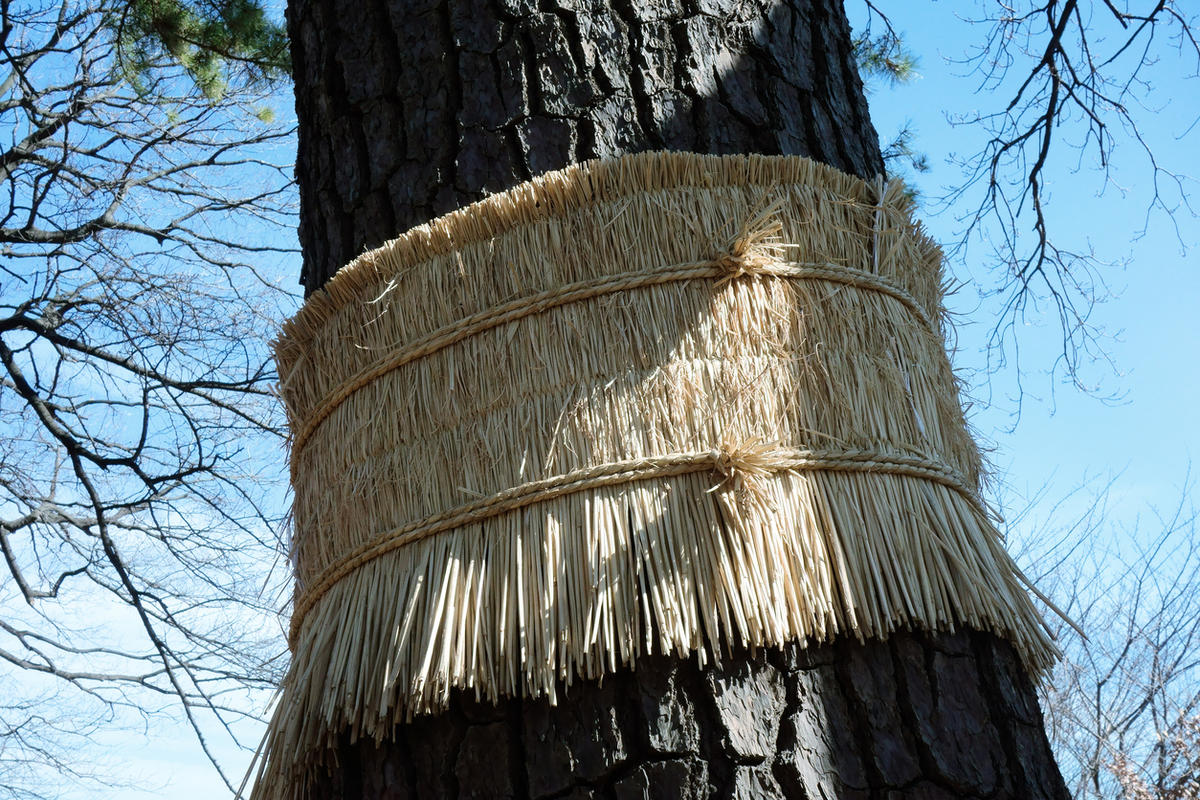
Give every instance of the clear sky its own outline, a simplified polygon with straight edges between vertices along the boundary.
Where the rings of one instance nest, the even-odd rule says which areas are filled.
[[[1196,356],[1200,348],[1200,280],[1189,247],[1200,244],[1200,224],[1184,210],[1175,216],[1179,233],[1163,215],[1152,216],[1143,236],[1149,176],[1129,140],[1121,140],[1110,184],[1072,153],[1070,143],[1079,137],[1067,127],[1054,147],[1061,157],[1047,177],[1055,223],[1064,242],[1091,248],[1108,260],[1129,262],[1104,274],[1115,296],[1096,309],[1094,320],[1113,334],[1105,342],[1116,369],[1084,363],[1082,377],[1100,388],[1096,393],[1082,392],[1052,370],[1060,346],[1055,319],[1031,317],[1019,330],[1023,367],[1021,399],[1017,400],[1018,373],[1010,366],[990,374],[981,372],[997,303],[980,292],[994,285],[996,274],[984,247],[973,247],[965,261],[950,261],[950,269],[963,287],[951,301],[959,317],[956,361],[970,381],[971,419],[989,446],[1005,507],[1013,510],[1040,493],[1043,509],[1078,485],[1116,476],[1108,503],[1113,515],[1109,535],[1122,536],[1150,506],[1171,507],[1179,501],[1191,460],[1200,454],[1200,417],[1194,409],[1200,390]],[[875,86],[869,98],[876,127],[885,141],[908,120],[915,131],[914,147],[927,155],[931,171],[914,179],[926,209],[921,213],[933,237],[945,243],[956,242],[958,206],[935,213],[936,198],[962,178],[948,158],[969,156],[983,144],[981,129],[951,127],[947,116],[993,109],[1007,100],[1008,95],[979,90],[980,80],[955,63],[985,32],[956,17],[975,3],[879,2],[903,33],[908,48],[919,57],[918,78],[900,87]],[[137,746],[121,756],[134,779],[144,776],[152,790],[114,790],[114,798],[211,798],[222,792],[184,726],[158,725],[152,730],[150,747]],[[1186,173],[1197,168],[1196,104],[1179,100],[1196,96],[1196,88],[1177,78],[1184,65],[1166,63],[1154,73],[1156,112],[1144,116],[1160,160]],[[1061,525],[1091,502],[1086,491],[1057,511]],[[224,751],[235,774],[250,757]],[[852,15],[861,14],[856,0],[846,4]],[[1049,511],[1029,517],[1045,524]]]
[[[1069,121],[1058,133],[1052,154],[1057,160],[1046,181],[1052,218],[1061,242],[1080,250],[1091,248],[1103,261],[1128,262],[1102,271],[1113,296],[1095,309],[1092,321],[1109,334],[1102,342],[1113,364],[1083,363],[1082,379],[1097,391],[1083,392],[1051,370],[1062,346],[1055,316],[1032,314],[1018,332],[1024,376],[1010,366],[990,375],[972,372],[986,364],[986,344],[996,319],[997,301],[979,295],[995,284],[997,273],[985,247],[973,246],[964,260],[949,260],[948,268],[964,286],[950,302],[959,315],[957,362],[971,382],[972,422],[995,449],[991,457],[1010,504],[1034,495],[1048,482],[1047,497],[1058,497],[1091,478],[1119,475],[1113,487],[1116,513],[1127,520],[1150,504],[1167,507],[1178,503],[1192,458],[1200,454],[1200,419],[1194,411],[1200,380],[1196,365],[1200,336],[1200,275],[1194,267],[1200,222],[1184,208],[1171,219],[1160,213],[1145,216],[1151,196],[1151,173],[1133,141],[1120,134],[1108,181],[1096,168],[1092,152],[1081,157],[1073,144],[1082,138],[1081,128]],[[892,2],[878,4],[896,23],[909,50],[919,58],[918,77],[904,86],[875,86],[868,97],[876,127],[885,142],[908,121],[915,132],[914,147],[927,155],[930,171],[912,180],[923,199],[923,219],[932,235],[948,248],[959,238],[963,205],[941,208],[938,199],[961,181],[961,169],[947,162],[975,154],[986,140],[980,127],[951,126],[951,117],[1002,108],[1011,95],[981,89],[981,78],[961,62],[987,31],[960,18],[980,5],[967,2]],[[1145,133],[1162,165],[1193,175],[1197,169],[1197,107],[1180,99],[1196,96],[1196,83],[1183,80],[1196,63],[1166,59],[1149,74],[1153,83],[1147,109],[1141,112]]]

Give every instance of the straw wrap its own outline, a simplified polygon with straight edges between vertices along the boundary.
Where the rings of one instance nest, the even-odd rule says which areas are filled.
[[[1044,671],[1056,653],[978,496],[982,463],[965,425],[942,336],[940,252],[911,218],[911,204],[898,184],[869,184],[805,159],[654,153],[580,165],[542,177],[414,230],[347,266],[286,325],[275,347],[291,426],[297,599],[292,631],[293,663],[268,737],[259,796],[283,796],[344,732],[382,739],[396,722],[443,708],[456,687],[487,697],[554,694],[563,681],[598,678],[650,651],[714,659],[724,647],[884,635],[902,625],[944,630],[963,623],[1008,637],[1033,673]]]

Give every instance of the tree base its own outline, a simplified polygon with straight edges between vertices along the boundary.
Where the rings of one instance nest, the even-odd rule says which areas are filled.
[[[343,800],[461,799],[476,798],[658,800],[824,798],[1021,798],[1070,799],[1050,750],[1035,692],[1010,645],[990,634],[969,631],[933,635],[901,631],[884,641],[840,641],[814,647],[733,654],[718,667],[699,668],[696,661],[650,656],[599,684],[573,685],[553,708],[545,699],[486,705],[460,693],[449,712],[398,727],[391,742],[344,742],[339,752],[341,771],[314,795]]]

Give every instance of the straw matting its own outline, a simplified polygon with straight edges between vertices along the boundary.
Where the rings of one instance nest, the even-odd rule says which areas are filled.
[[[650,652],[716,658],[728,647],[884,635],[901,625],[946,630],[964,623],[1011,639],[1034,674],[1047,668],[1056,653],[979,498],[980,457],[966,427],[944,345],[940,252],[911,218],[911,204],[898,183],[872,185],[802,158],[645,154],[569,167],[417,228],[345,268],[286,325],[277,345],[281,392],[293,429],[294,543],[297,600],[291,633],[293,662],[268,739],[256,796],[303,796],[306,771],[323,762],[339,734],[384,738],[396,723],[444,707],[455,687],[489,698],[549,695],[576,678],[595,679]]]

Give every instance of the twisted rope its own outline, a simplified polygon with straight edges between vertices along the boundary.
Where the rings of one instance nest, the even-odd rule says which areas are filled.
[[[838,450],[815,450],[752,443],[700,451],[681,452],[596,465],[521,484],[491,496],[475,500],[382,533],[327,565],[297,599],[290,626],[289,641],[294,650],[303,622],[314,606],[334,585],[366,563],[399,548],[437,534],[558,497],[600,487],[712,470],[737,485],[756,482],[776,473],[820,470],[893,474],[928,479],[954,490],[981,514],[987,515],[983,504],[967,481],[949,465],[923,456],[860,449]]]
[[[936,336],[939,330],[915,298],[903,288],[882,277],[857,268],[829,263],[788,262],[773,256],[769,252],[785,245],[765,244],[756,236],[751,247],[734,245],[729,252],[715,259],[673,265],[659,271],[624,273],[569,284],[494,306],[437,329],[422,338],[363,369],[343,382],[320,403],[297,432],[293,441],[291,462],[294,479],[301,451],[324,421],[355,393],[387,373],[490,329],[567,304],[609,294],[679,281],[715,278],[721,283],[742,276],[769,276],[777,278],[823,280],[875,291],[901,302]]]

